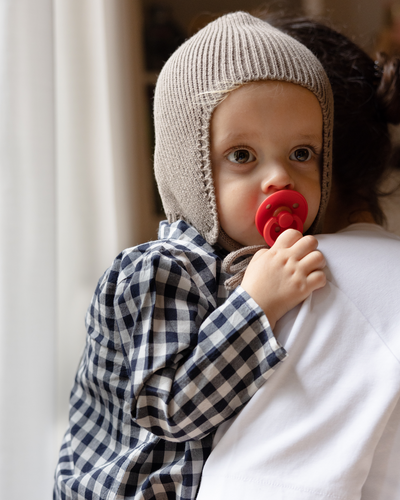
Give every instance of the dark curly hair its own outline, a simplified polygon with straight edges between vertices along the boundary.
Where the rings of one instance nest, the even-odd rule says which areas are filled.
[[[348,38],[329,26],[307,18],[290,18],[277,14],[259,16],[271,24],[299,41],[313,52],[322,64],[331,82],[334,98],[333,173],[334,183],[340,195],[340,201],[346,207],[364,207],[369,210],[377,223],[382,225],[386,220],[379,203],[380,185],[387,171],[391,154],[391,143],[388,124],[400,124],[400,59],[390,58],[383,54],[378,54],[375,61],[359,47]]]

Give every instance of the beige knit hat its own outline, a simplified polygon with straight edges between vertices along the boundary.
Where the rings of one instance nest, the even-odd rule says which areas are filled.
[[[308,232],[315,233],[319,230],[329,197],[331,177],[331,150],[333,119],[333,99],[329,81],[319,61],[306,47],[267,23],[244,12],[236,12],[219,18],[205,27],[179,47],[165,64],[157,81],[154,104],[155,135],[156,139],[154,164],[156,179],[166,215],[170,223],[182,219],[194,226],[210,245],[215,245],[221,233],[218,217],[210,158],[210,123],[212,112],[230,89],[250,81],[273,80],[291,82],[307,88],[318,98],[323,113],[323,165],[321,179],[321,203],[316,219]]]

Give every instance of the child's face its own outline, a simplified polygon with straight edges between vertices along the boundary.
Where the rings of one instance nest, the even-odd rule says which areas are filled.
[[[265,243],[263,237],[259,234],[255,225],[256,211],[263,200],[278,190],[291,189],[298,191],[306,198],[309,211],[304,227],[304,232],[310,227],[316,216],[319,208],[321,192],[320,185],[320,171],[322,147],[322,112],[318,101],[312,92],[298,85],[286,82],[266,81],[246,85],[232,92],[228,96],[214,111],[211,122],[211,157],[219,218],[223,230],[234,240],[246,246]]]

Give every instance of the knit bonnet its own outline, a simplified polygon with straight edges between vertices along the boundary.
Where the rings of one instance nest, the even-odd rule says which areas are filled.
[[[213,111],[230,89],[251,81],[270,80],[290,82],[309,89],[319,100],[323,117],[323,159],[321,175],[321,200],[318,214],[308,233],[319,232],[328,200],[331,180],[331,161],[333,118],[333,97],[328,79],[319,61],[305,46],[267,23],[244,12],[236,12],[221,17],[210,23],[180,46],[164,65],[157,81],[154,100],[155,146],[154,166],[156,179],[166,215],[170,223],[182,219],[194,226],[210,245],[215,245],[222,232],[219,223],[210,156],[210,122]]]

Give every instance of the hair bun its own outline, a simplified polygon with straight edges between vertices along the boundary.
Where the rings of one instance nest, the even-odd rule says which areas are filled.
[[[385,117],[388,122],[396,125],[400,123],[400,57],[390,57],[383,53],[378,53],[377,58],[376,65],[380,68],[381,72],[380,82],[377,89],[377,95],[385,115]]]

